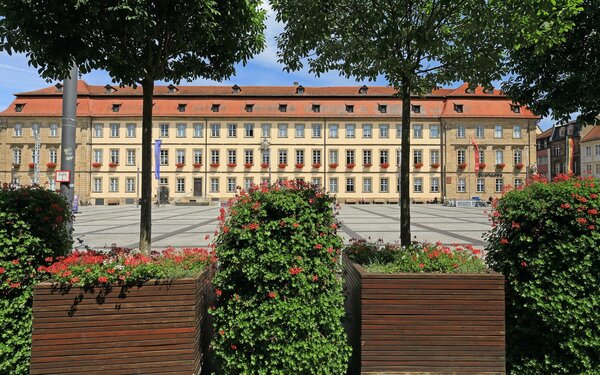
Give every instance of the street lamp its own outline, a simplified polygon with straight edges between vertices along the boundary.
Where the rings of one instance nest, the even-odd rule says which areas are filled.
[[[270,142],[267,137],[263,137],[260,143],[260,148],[263,152],[264,153],[265,151],[269,153],[270,153]],[[269,185],[271,185],[271,166],[269,162],[269,169],[268,167],[269,177]],[[270,156],[269,154],[269,158],[270,160]]]

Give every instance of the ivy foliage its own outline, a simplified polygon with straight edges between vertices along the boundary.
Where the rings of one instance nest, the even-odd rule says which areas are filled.
[[[505,275],[506,279],[507,354],[508,370],[512,374],[599,374],[600,368],[600,290],[598,286],[600,281],[600,180],[591,178],[580,179],[561,176],[553,183],[535,182],[523,189],[509,192],[498,203],[492,214],[493,230],[488,234],[487,261],[491,268]]]
[[[220,232],[216,240],[216,249],[219,265],[214,281],[217,296],[216,305],[213,310],[215,335],[212,342],[219,374],[345,374],[351,350],[342,326],[344,315],[341,270],[339,258],[343,240],[336,234],[337,226],[332,208],[334,200],[323,192],[303,183],[286,182],[269,187],[255,187],[248,193],[242,191],[221,214]]]
[[[56,193],[37,187],[17,189],[7,188],[0,189],[0,327],[0,374],[28,374],[31,343],[31,327],[33,286],[39,281],[41,276],[37,271],[39,266],[47,265],[52,256],[65,254],[71,246],[70,236],[66,224],[71,215],[66,202]]]

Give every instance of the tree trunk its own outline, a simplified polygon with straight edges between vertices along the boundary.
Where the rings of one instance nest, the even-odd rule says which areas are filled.
[[[152,198],[152,118],[154,81],[150,78],[145,78],[142,83],[143,95],[142,139],[142,156],[140,205],[141,209],[140,224],[140,232],[139,249],[142,254],[149,254],[151,249],[151,220]]]
[[[410,220],[410,168],[410,115],[411,106],[410,85],[408,81],[402,81],[401,91],[402,103],[402,131],[401,154],[401,167],[400,189],[401,193],[400,202],[400,242],[402,246],[407,246],[411,243]]]

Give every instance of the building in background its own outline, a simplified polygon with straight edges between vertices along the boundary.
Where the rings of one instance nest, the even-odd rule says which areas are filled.
[[[551,179],[559,174],[568,174],[581,175],[580,153],[579,140],[580,140],[581,124],[574,122],[570,122],[565,124],[557,124],[551,129],[553,130],[549,140],[549,145],[551,149],[549,165],[550,170],[549,172]]]
[[[550,139],[553,133],[553,128],[550,128],[537,135],[536,140],[536,154],[537,164],[536,166],[538,175],[545,177],[550,180],[552,179],[551,170],[549,167],[551,156]]]
[[[583,176],[593,176],[600,179],[600,125],[588,125],[582,129],[581,134],[580,148],[581,162],[581,172]]]
[[[237,188],[284,179],[300,179],[320,185],[344,202],[397,202],[401,136],[401,102],[389,87],[304,87],[300,85],[275,87],[248,86],[218,87],[169,85],[155,87],[153,115],[153,140],[162,140],[158,158],[160,178],[154,181],[154,191],[162,190],[171,201],[182,202],[225,199],[234,195]],[[445,198],[467,199],[475,196],[485,199],[501,194],[506,187],[523,184],[535,160],[535,134],[538,117],[497,90],[480,88],[472,89],[465,83],[456,89],[440,89],[422,97],[413,97],[411,109],[411,197],[416,203]],[[133,203],[138,196],[141,155],[141,127],[142,97],[141,88],[89,85],[81,80],[78,84],[76,171],[76,194],[93,204]],[[62,87],[58,85],[31,92],[17,94],[14,102],[0,114],[0,181],[30,184],[33,176],[33,132],[40,132],[42,145],[40,158],[41,182],[54,189],[53,171],[59,166]],[[475,149],[479,162],[475,163]]]

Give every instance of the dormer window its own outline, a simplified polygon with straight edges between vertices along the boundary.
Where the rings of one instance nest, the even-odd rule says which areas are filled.
[[[296,93],[297,95],[301,95],[304,94],[305,90],[303,86],[301,85],[300,85],[296,87]]]
[[[239,94],[241,91],[241,89],[237,84],[232,86],[232,94]]]
[[[387,113],[387,105],[385,105],[379,104],[378,107],[378,111],[381,113]]]
[[[119,112],[121,107],[121,104],[113,104],[112,107],[112,112]]]
[[[279,104],[279,112],[287,112],[287,104]]]
[[[171,84],[166,88],[168,89],[168,93],[172,94],[177,92],[178,91],[177,87],[172,84]]]
[[[518,105],[511,104],[510,107],[512,112],[516,113],[520,113],[520,106]]]
[[[470,86],[464,91],[468,94],[473,94],[475,93],[475,89],[474,87],[470,87]]]
[[[117,89],[113,89],[115,88],[108,84],[104,86],[105,92],[105,94],[111,94],[115,92],[116,90]]]
[[[186,110],[187,104],[183,103],[179,103],[177,108],[179,112],[185,112]]]
[[[486,94],[494,94],[494,87],[489,87],[487,88],[486,88],[482,91]]]
[[[24,108],[25,104],[21,103],[17,104],[15,104],[15,112],[22,112],[23,108]]]
[[[321,108],[320,104],[312,104],[312,112],[317,113],[319,113]]]
[[[253,112],[253,110],[254,104],[246,104],[245,107],[245,111],[248,112]]]
[[[413,113],[421,113],[421,105],[411,105],[411,109]]]
[[[212,104],[211,109],[212,112],[219,112],[220,108],[220,104]]]
[[[368,91],[368,87],[365,85],[364,85],[360,88],[359,89],[359,95],[366,95]]]
[[[454,104],[454,111],[458,113],[463,113],[463,104]]]
[[[346,108],[346,112],[349,113],[353,113],[354,111],[354,105],[347,105],[345,106]]]
[[[63,91],[63,84],[59,83],[58,82],[55,86],[58,93],[62,93]]]

